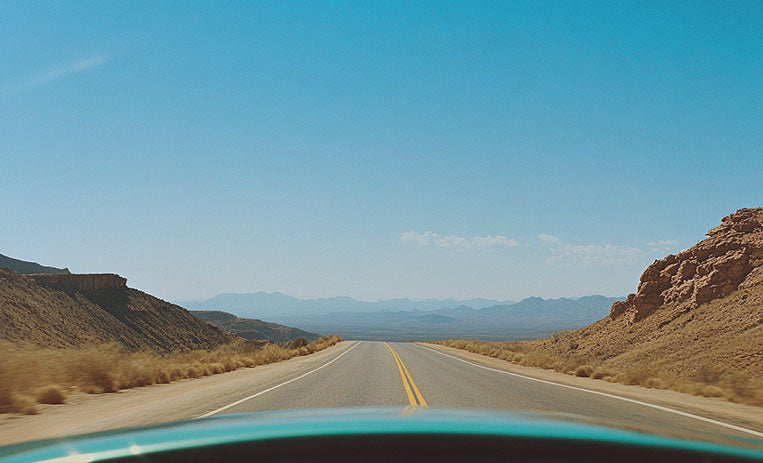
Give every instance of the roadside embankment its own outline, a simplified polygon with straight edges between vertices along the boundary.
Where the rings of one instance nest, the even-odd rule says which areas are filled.
[[[309,343],[298,339],[291,343],[259,345],[248,341],[238,341],[210,350],[197,350],[165,354],[150,352],[133,352],[116,343],[58,349],[4,342],[0,344],[0,413],[34,414],[38,404],[56,404],[65,402],[68,395],[74,392],[97,394],[218,374],[238,369],[273,363],[318,352],[343,340],[338,336],[325,336]]]
[[[612,363],[604,359],[578,354],[560,354],[546,347],[546,343],[566,342],[559,340],[570,336],[570,333],[561,333],[546,340],[536,341],[521,341],[487,342],[471,340],[454,340],[432,341],[427,343],[450,347],[501,360],[516,365],[546,369],[573,376],[656,389],[671,390],[694,395],[724,399],[733,402],[751,405],[763,406],[763,379],[738,371],[726,374],[715,374],[715,370],[708,367],[689,377],[677,374],[667,370],[662,370],[648,363],[621,364],[616,367],[607,366]]]
[[[627,401],[636,401],[691,414],[763,432],[763,417],[758,406],[730,402],[721,398],[692,395],[672,390],[651,388],[635,385],[628,385],[615,382],[596,380],[589,377],[580,377],[548,369],[508,362],[500,359],[440,344],[426,343],[420,342],[419,345],[437,351],[448,356],[491,369],[504,371],[509,374],[533,379],[545,384],[556,384],[561,386],[560,392],[568,388],[594,392],[592,398],[599,394],[623,398]],[[575,412],[585,416],[587,412]],[[601,419],[606,419],[608,415],[602,415]]]

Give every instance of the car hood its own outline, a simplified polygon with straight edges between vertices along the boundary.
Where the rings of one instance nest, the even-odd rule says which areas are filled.
[[[470,410],[450,410],[419,407],[399,408],[363,408],[286,411],[225,415],[208,418],[20,444],[0,449],[0,462],[95,462],[115,458],[175,450],[277,439],[307,437],[394,434],[441,434],[499,436],[580,441],[602,442],[703,451],[752,458],[763,458],[763,447],[760,440],[744,439],[725,439],[714,442],[682,436],[651,435],[643,430],[614,428],[600,422],[591,422],[577,416],[556,414],[518,413]]]

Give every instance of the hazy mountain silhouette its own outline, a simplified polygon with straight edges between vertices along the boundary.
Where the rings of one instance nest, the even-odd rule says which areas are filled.
[[[511,304],[513,301],[502,301],[490,299],[477,298],[465,300],[445,299],[437,299],[413,300],[406,298],[402,298],[371,302],[357,300],[349,297],[341,296],[329,298],[307,299],[298,299],[279,293],[256,292],[254,293],[224,293],[201,302],[180,302],[183,306],[199,310],[223,310],[243,317],[273,320],[277,318],[308,315],[315,315],[336,312],[408,311],[413,310],[428,311],[464,305],[476,308],[482,308],[502,304]]]
[[[278,293],[259,293],[245,294],[221,294],[201,303],[186,303],[195,309],[224,310],[241,316],[262,318],[313,332],[331,332],[350,338],[404,340],[470,337],[483,339],[532,338],[549,334],[554,331],[580,328],[606,316],[612,303],[623,298],[592,296],[573,298],[547,299],[531,297],[515,303],[509,301],[503,302],[487,299],[475,299],[460,301],[452,299],[415,301],[408,299],[393,299],[376,302],[365,302],[346,297],[302,300]]]
[[[321,335],[278,324],[255,319],[240,318],[235,315],[226,312],[218,311],[200,311],[192,310],[189,312],[196,317],[208,323],[247,339],[256,340],[267,340],[275,342],[288,342],[298,338],[303,338],[309,341],[317,340]]]

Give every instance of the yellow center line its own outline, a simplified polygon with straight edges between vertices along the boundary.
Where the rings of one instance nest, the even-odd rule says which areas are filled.
[[[406,393],[411,406],[419,405],[424,407],[428,406],[421,393],[412,378],[400,356],[387,342],[383,342],[391,353],[398,367]],[[418,399],[418,404],[416,400],[416,399]]]
[[[402,367],[401,366],[399,361],[396,356],[394,351],[390,345],[385,342],[385,346],[389,349],[392,354],[395,361],[398,367],[401,377],[410,405],[414,406],[418,405],[407,381]]]
[[[395,353],[398,357],[403,368],[409,380],[417,399],[418,399],[420,405],[425,407],[428,406],[416,384],[413,380],[404,363],[398,353],[395,350]]]

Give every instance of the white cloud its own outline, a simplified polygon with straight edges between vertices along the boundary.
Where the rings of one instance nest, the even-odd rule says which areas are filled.
[[[551,256],[546,259],[547,263],[566,265],[576,264],[586,266],[602,266],[622,264],[632,264],[638,262],[647,255],[643,250],[633,247],[627,247],[609,244],[603,245],[577,245],[563,242],[560,238],[545,234],[539,234],[539,240],[551,251]]]
[[[509,247],[517,246],[519,244],[515,240],[502,235],[495,235],[464,237],[453,235],[443,236],[430,231],[420,233],[413,231],[400,234],[400,239],[404,242],[421,246],[429,246],[431,245],[439,247],[465,249],[494,247],[498,246]]]
[[[77,61],[69,65],[46,73],[36,77],[28,81],[6,90],[2,95],[8,95],[17,93],[28,89],[46,84],[105,64],[110,59],[106,54],[94,57]]]
[[[557,237],[552,235],[545,234],[541,234],[540,233],[539,238],[542,243],[551,244],[561,244],[561,240]]]

